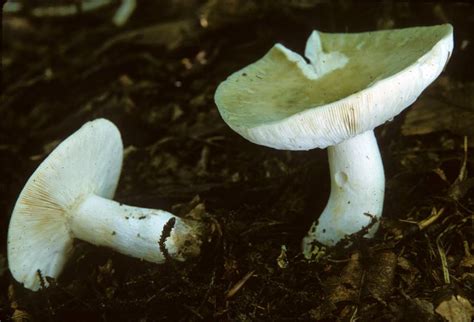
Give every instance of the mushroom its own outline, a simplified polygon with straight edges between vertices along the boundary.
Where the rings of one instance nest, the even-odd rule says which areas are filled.
[[[391,119],[413,103],[425,88],[441,73],[449,58],[453,48],[453,27],[449,24],[435,26],[357,33],[326,33],[314,31],[306,42],[305,55],[309,63],[301,56],[277,43],[263,58],[233,74],[218,86],[215,95],[215,101],[223,119],[232,129],[251,142],[273,148],[285,150],[305,150],[328,147],[331,184],[330,196],[326,207],[318,220],[314,222],[302,244],[304,254],[308,259],[318,247],[318,243],[328,246],[333,246],[346,237],[360,231],[368,238],[374,237],[382,211],[384,195],[384,171],[378,146],[373,132],[374,128]]]
[[[85,124],[77,131],[66,139],[42,162],[27,182],[19,196],[11,217],[8,234],[8,254],[9,268],[14,278],[28,289],[38,290],[42,283],[41,276],[58,277],[73,249],[73,239],[77,238],[97,245],[109,247],[121,253],[156,263],[163,263],[168,256],[178,260],[184,260],[199,253],[203,231],[203,225],[197,221],[179,218],[166,211],[129,206],[111,200],[114,195],[121,171],[123,155],[123,147],[119,131],[113,123],[104,119],[98,119]],[[160,237],[164,243],[166,255],[160,251]]]

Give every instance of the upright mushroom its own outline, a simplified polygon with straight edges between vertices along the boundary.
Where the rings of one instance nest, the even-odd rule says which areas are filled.
[[[377,126],[391,119],[413,103],[425,88],[441,73],[451,54],[453,47],[453,29],[450,24],[442,25],[360,33],[336,34],[314,31],[307,41],[305,55],[309,63],[301,56],[279,44],[275,45],[263,58],[235,73],[219,85],[215,94],[215,101],[223,119],[232,129],[253,143],[284,150],[305,150],[328,147],[331,183],[329,202],[318,220],[314,222],[303,242],[303,254],[310,258],[317,242],[332,247],[344,238],[369,226],[373,218],[379,218],[382,213],[384,193],[384,175],[383,166],[373,130]],[[368,231],[365,237],[371,238],[378,228],[376,223]]]
[[[123,148],[120,133],[114,124],[104,119],[97,119],[84,125],[77,131],[66,139],[42,162],[26,183],[15,205],[10,222],[8,234],[8,254],[9,268],[14,278],[30,290],[37,290],[40,286],[39,274],[56,278],[61,272],[73,248],[73,239],[78,238],[96,245],[109,247],[121,253],[156,263],[165,262],[165,256],[160,250],[159,240],[163,233],[166,238],[165,247],[172,258],[181,260],[199,253],[204,226],[193,220],[179,218],[166,211],[129,206],[110,200],[114,196],[121,170],[123,154]]]

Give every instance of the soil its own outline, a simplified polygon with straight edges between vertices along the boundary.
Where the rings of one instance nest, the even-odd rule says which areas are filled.
[[[117,5],[66,17],[36,17],[29,11],[2,14],[2,65],[0,123],[0,320],[79,321],[296,321],[300,320],[341,321],[470,321],[474,299],[474,192],[473,130],[474,110],[473,81],[474,7],[468,2],[373,2],[345,1],[166,0],[140,2],[129,21],[120,28],[110,23]],[[353,235],[351,247],[328,249],[317,259],[309,261],[301,255],[300,242],[310,225],[323,210],[329,195],[329,173],[326,151],[317,149],[303,152],[278,151],[250,143],[231,130],[220,117],[212,97],[217,85],[233,72],[260,58],[277,41],[300,53],[312,29],[334,32],[351,32],[447,23],[455,27],[455,50],[444,73],[412,106],[392,121],[376,129],[376,134],[385,166],[386,186],[384,211],[378,234],[370,240]],[[197,204],[204,204],[213,232],[198,258],[184,262],[169,261],[160,266],[75,240],[75,251],[61,276],[36,293],[25,289],[10,276],[7,263],[6,242],[10,213],[26,180],[53,148],[86,121],[101,117],[111,120],[120,129],[125,147],[124,167],[115,199],[121,202],[185,214]],[[435,107],[438,115],[429,114],[430,105]]]

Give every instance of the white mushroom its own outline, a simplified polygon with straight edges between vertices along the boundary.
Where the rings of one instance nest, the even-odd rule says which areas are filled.
[[[384,194],[384,170],[373,129],[394,117],[414,102],[424,89],[441,73],[449,58],[453,47],[453,30],[450,24],[436,26],[347,34],[336,34],[313,32],[306,45],[305,55],[310,64],[302,57],[279,44],[275,45],[263,58],[235,73],[218,86],[215,96],[215,101],[224,120],[231,128],[253,143],[284,150],[305,150],[328,147],[331,182],[331,190],[328,204],[303,241],[303,253],[310,258],[317,241],[331,247],[347,236],[367,228],[374,218],[381,218]],[[376,223],[368,231],[365,237],[371,238],[378,228]]]
[[[199,253],[203,226],[196,221],[178,218],[167,211],[134,207],[121,204],[112,200],[120,176],[123,154],[123,148],[120,133],[114,124],[104,119],[98,119],[84,125],[60,144],[40,165],[27,182],[18,199],[12,214],[8,234],[8,254],[9,268],[14,278],[28,289],[37,290],[40,286],[39,272],[43,277],[48,276],[55,278],[61,273],[62,269],[73,249],[73,239],[77,238],[97,245],[109,247],[121,253],[156,263],[165,262],[165,256],[160,250],[159,240],[163,233],[166,238],[165,247],[172,258],[181,260]]]

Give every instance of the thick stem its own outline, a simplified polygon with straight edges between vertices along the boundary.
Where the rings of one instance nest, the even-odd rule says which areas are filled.
[[[306,257],[311,257],[315,241],[331,247],[336,244],[346,236],[358,232],[371,223],[373,217],[380,218],[383,206],[385,180],[382,161],[373,131],[368,131],[327,149],[330,167],[331,185],[330,198],[318,221],[314,222],[307,235],[303,240],[303,252]],[[379,226],[375,223],[364,237],[371,238]]]
[[[70,225],[73,236],[96,245],[109,247],[121,253],[146,260],[151,262],[160,263],[165,261],[165,256],[161,253],[159,245],[160,238],[163,233],[166,224],[174,217],[175,222],[168,234],[165,244],[167,251],[172,258],[183,260],[187,257],[196,255],[200,252],[201,238],[201,225],[194,221],[182,219],[162,210],[142,208],[124,205],[95,195],[90,195],[81,202],[70,214],[71,221]]]

